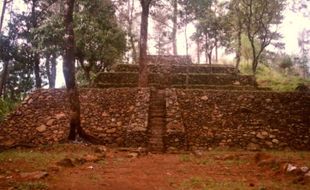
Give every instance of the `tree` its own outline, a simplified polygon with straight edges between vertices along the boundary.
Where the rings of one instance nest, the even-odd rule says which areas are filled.
[[[140,44],[139,69],[139,87],[147,87],[148,83],[148,79],[147,60],[147,52],[148,32],[148,19],[149,15],[150,7],[152,0],[140,0],[140,1],[142,8],[141,20],[140,35]]]
[[[172,18],[173,26],[172,36],[173,44],[173,54],[175,55],[179,54],[177,52],[177,35],[178,19],[178,0],[172,0],[173,10],[173,14]]]
[[[272,40],[276,40],[281,37],[277,30],[276,26],[280,24],[283,18],[282,13],[283,8],[284,10],[285,4],[282,0],[242,0],[240,12],[245,26],[245,32],[251,44],[252,50],[252,70],[254,75],[255,73],[261,56],[266,47],[272,43]],[[258,48],[255,46],[256,40],[259,44]]]
[[[1,14],[0,23],[0,33],[1,35],[3,23],[6,9],[7,1],[8,0],[3,0],[2,10]]]
[[[233,49],[235,49],[236,55],[236,69],[239,69],[240,61],[241,63],[242,49],[242,42],[243,24],[242,15],[240,14],[241,10],[241,0],[232,0],[229,2],[228,9],[229,11],[227,15],[227,21],[228,27],[230,31],[229,33],[232,39],[231,41],[233,42]]]
[[[309,55],[310,47],[310,30],[308,30],[304,29],[299,35],[298,39],[298,43],[300,50],[300,58],[298,59],[298,63],[301,69],[302,69],[303,75],[304,79],[305,77],[306,79],[309,74],[310,53]]]
[[[74,19],[74,26],[76,41],[76,58],[78,59],[82,69],[83,69],[86,81],[90,84],[91,82],[91,74],[105,70],[105,68],[109,67],[122,57],[126,49],[126,44],[125,33],[118,25],[115,15],[114,7],[110,0],[90,1],[80,0],[76,3],[82,8],[76,11]],[[96,69],[97,66],[100,69]]]
[[[75,44],[74,27],[73,14],[74,10],[75,0],[66,0],[64,19],[65,31],[64,42],[65,40],[65,45],[64,50],[65,48],[63,67],[63,72],[67,89],[67,95],[69,102],[71,114],[70,112],[70,127],[69,140],[75,140],[77,135],[84,139],[93,143],[98,143],[98,140],[91,136],[86,133],[81,126],[80,109],[79,93],[75,77]]]

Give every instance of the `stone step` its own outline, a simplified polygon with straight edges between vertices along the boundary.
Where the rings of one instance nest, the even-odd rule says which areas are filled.
[[[166,121],[166,112],[165,114],[166,107],[165,94],[165,90],[152,90],[151,93],[149,112],[149,118],[150,116],[149,123],[149,136],[150,134],[149,143],[149,149],[150,151],[163,152],[164,148],[163,137],[164,129]]]

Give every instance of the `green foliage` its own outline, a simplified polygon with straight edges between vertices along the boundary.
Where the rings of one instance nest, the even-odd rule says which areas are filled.
[[[3,120],[7,114],[11,112],[15,107],[17,103],[11,100],[4,99],[0,99],[0,121],[4,121]]]
[[[77,51],[76,56],[81,62],[81,59],[83,63],[82,68],[86,70],[90,69],[90,71],[96,73],[108,67],[117,62],[122,56],[126,50],[126,44],[125,33],[118,25],[115,15],[115,9],[113,5],[110,0],[99,0],[93,1],[79,0],[78,4],[80,8],[76,11],[74,19],[75,25],[74,29],[76,38],[76,47]],[[83,62],[87,61],[87,65]]]
[[[256,77],[259,87],[263,87],[270,88],[275,91],[279,91],[283,92],[288,91],[294,91],[298,85],[302,83],[309,84],[310,84],[310,80],[308,79],[303,79],[302,77],[298,76],[288,75],[282,70],[275,68],[262,64],[258,66]],[[241,65],[240,70],[242,74],[250,74],[252,71],[252,67],[250,64],[243,62]]]
[[[287,55],[286,55],[282,57],[281,60],[280,65],[279,63],[280,68],[285,69],[291,68],[293,65],[293,63],[291,57]]]
[[[14,185],[14,189],[17,190],[46,190],[48,189],[48,185],[44,183],[40,182],[25,182],[21,183],[17,183]]]

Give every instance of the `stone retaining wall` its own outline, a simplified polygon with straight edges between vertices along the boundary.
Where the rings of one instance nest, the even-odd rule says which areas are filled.
[[[234,147],[252,150],[263,149],[283,149],[310,150],[310,95],[303,93],[281,93],[262,91],[245,91],[203,90],[166,89],[166,126],[163,139],[167,151],[217,148],[215,147]],[[147,147],[149,139],[148,117],[150,100],[150,90],[135,88],[81,89],[80,94],[82,117],[82,126],[90,134],[99,138],[108,145],[126,147]],[[68,109],[65,90],[41,90],[33,92],[0,126],[0,146],[4,145],[9,146],[17,144],[49,144],[67,139],[69,127]]]
[[[204,74],[209,73],[233,74],[239,73],[238,72],[235,67],[234,67],[230,65],[226,65],[214,64],[210,66],[211,65],[201,64],[191,64],[187,65],[175,64],[167,65],[155,64],[151,64],[147,66],[150,73],[165,73],[168,69],[170,73],[178,74],[179,73],[196,73],[196,74],[200,73]],[[112,69],[113,72],[129,72],[138,73],[139,71],[139,65],[135,64],[117,64],[119,65],[114,65]]]
[[[243,148],[252,150],[264,148],[267,149],[283,149],[287,148],[299,150],[310,150],[310,94],[294,93],[256,92],[228,91],[194,90],[177,90],[169,93],[177,93],[177,101],[174,101],[174,110],[180,110],[182,117],[182,121],[175,117],[176,122],[183,122],[185,133],[178,136],[176,132],[175,138],[180,139],[186,134],[186,142],[179,142],[179,144],[186,143],[189,149],[205,149],[219,147],[232,147]],[[175,148],[175,144],[171,143],[166,146]]]
[[[149,89],[125,88],[120,89],[81,89],[80,92],[82,126],[88,133],[104,141],[106,144],[118,146],[145,146],[147,142],[147,124],[149,99],[150,93]],[[16,111],[7,117],[7,120],[2,123],[0,127],[0,144],[8,145],[21,144],[48,144],[61,141],[67,138],[69,130],[68,105],[66,102],[65,90],[41,90],[33,92]]]
[[[149,81],[149,86],[157,87],[160,86],[169,87],[180,86],[185,87],[190,87],[196,85],[202,85],[206,86],[211,85],[225,86],[229,85],[234,86],[245,86],[256,87],[256,82],[255,77],[246,75],[207,74],[173,74],[169,73],[150,73],[148,83]],[[123,87],[138,87],[138,73],[134,73],[128,72],[126,73],[116,72],[114,73],[101,73],[95,78],[94,82],[94,86],[98,88]]]

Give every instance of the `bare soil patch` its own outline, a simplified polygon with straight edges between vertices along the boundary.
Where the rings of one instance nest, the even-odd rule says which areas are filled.
[[[103,147],[91,146],[80,144],[67,144],[63,145],[46,146],[32,149],[18,149],[6,151],[0,153],[0,189],[36,190],[40,189],[63,190],[95,190],[99,189],[108,190],[193,190],[197,189],[220,190],[248,189],[259,190],[310,190],[310,185],[309,178],[297,172],[293,172],[287,173],[286,168],[288,163],[298,166],[310,166],[310,152],[266,152],[262,153],[239,151],[232,151],[218,150],[214,151],[177,154],[154,154],[131,150],[125,151],[117,149],[106,149]],[[69,162],[69,165],[63,164],[64,161]]]

